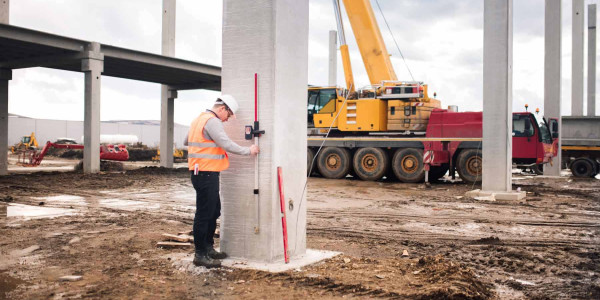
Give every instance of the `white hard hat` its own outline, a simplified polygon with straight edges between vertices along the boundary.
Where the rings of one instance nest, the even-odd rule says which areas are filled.
[[[234,114],[236,113],[239,107],[238,103],[237,102],[233,96],[226,94],[222,94],[218,99],[217,101],[218,103],[220,99],[224,104],[228,105],[227,106],[233,113]]]

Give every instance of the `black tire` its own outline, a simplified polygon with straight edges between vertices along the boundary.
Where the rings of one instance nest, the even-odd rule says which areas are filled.
[[[315,160],[315,165],[311,166],[311,162],[312,164],[315,156],[315,151],[311,148],[307,148],[307,169],[308,175],[309,177],[311,172],[311,168],[312,166],[312,171],[313,173],[316,169],[316,162]]]
[[[319,171],[325,178],[336,179],[343,178],[347,175],[350,170],[351,164],[351,157],[350,153],[347,149],[343,148],[333,147],[324,147],[321,151],[317,158],[317,166]]]
[[[449,165],[447,164],[443,164],[440,166],[432,166],[430,167],[429,176],[429,181],[437,181],[447,173],[449,169]]]
[[[381,179],[386,174],[389,164],[389,158],[387,152],[380,148],[366,147],[368,148],[361,148],[354,153],[353,164],[354,172],[360,179],[368,181],[373,181]]]
[[[401,181],[407,183],[415,183],[424,181],[423,158],[423,150],[414,148],[401,148],[396,151],[393,157],[392,162],[392,169],[396,177]]]
[[[482,155],[480,150],[472,149],[465,149],[458,155],[457,160],[457,170],[460,177],[464,182],[472,184],[473,183],[480,183],[482,180]]]
[[[591,177],[595,176],[596,173],[595,168],[595,162],[592,160],[588,158],[579,158],[577,159],[571,163],[570,168],[573,175],[573,176],[578,177]]]

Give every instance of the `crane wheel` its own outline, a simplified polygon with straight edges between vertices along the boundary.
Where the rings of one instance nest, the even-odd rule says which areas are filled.
[[[414,148],[404,148],[402,149],[398,149],[395,153],[392,160],[392,169],[396,177],[401,181],[407,183],[415,183],[420,182],[424,180],[423,159],[423,150]]]
[[[336,179],[343,178],[347,175],[350,170],[351,164],[351,155],[349,151],[345,148],[333,147],[324,147],[321,151],[317,158],[317,166],[319,171],[325,178]]]
[[[474,149],[465,149],[458,155],[457,162],[457,170],[460,177],[464,182],[469,183],[480,183],[482,180],[482,155],[480,150]]]
[[[353,165],[354,171],[358,177],[363,180],[370,181],[380,180],[387,172],[389,162],[389,158],[387,152],[380,148],[366,147],[368,148],[361,148],[354,153]]]
[[[449,165],[447,164],[443,164],[440,166],[432,166],[430,167],[429,176],[429,181],[436,181],[442,177],[447,173],[449,169]]]
[[[310,164],[313,164],[314,156],[315,158],[315,153],[313,149],[311,148],[307,148],[307,168],[308,176],[312,175],[310,173],[315,172],[316,168],[316,166]],[[312,172],[311,171],[312,168]]]
[[[571,163],[570,168],[574,177],[591,177],[595,176],[597,172],[595,168],[595,162],[592,160],[588,158],[578,158]]]

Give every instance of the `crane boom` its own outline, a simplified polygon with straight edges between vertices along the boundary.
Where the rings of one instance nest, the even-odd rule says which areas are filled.
[[[390,57],[382,37],[379,27],[369,0],[343,0],[345,8],[355,36],[371,85],[381,84],[382,81],[397,81],[398,79],[391,63]]]

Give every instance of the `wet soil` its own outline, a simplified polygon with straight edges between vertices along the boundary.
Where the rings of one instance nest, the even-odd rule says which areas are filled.
[[[79,172],[22,174],[0,177],[0,212],[4,212],[7,205],[20,204],[71,209],[78,214],[51,218],[24,219],[0,215],[0,299],[126,298],[131,299],[161,298],[286,299],[388,298],[407,299],[600,299],[600,180],[578,180],[568,177],[555,179],[530,176],[516,176],[514,187],[528,192],[528,198],[519,202],[480,201],[463,197],[473,186],[446,180],[427,188],[420,184],[407,184],[390,181],[366,182],[350,178],[337,180],[310,177],[307,196],[308,217],[307,231],[309,248],[340,251],[342,255],[302,269],[279,273],[223,268],[197,274],[178,270],[167,257],[176,252],[191,253],[191,250],[161,249],[156,247],[162,233],[174,233],[191,230],[194,208],[194,192],[186,169],[151,168],[86,175]],[[62,281],[59,277],[78,274],[82,280]]]

